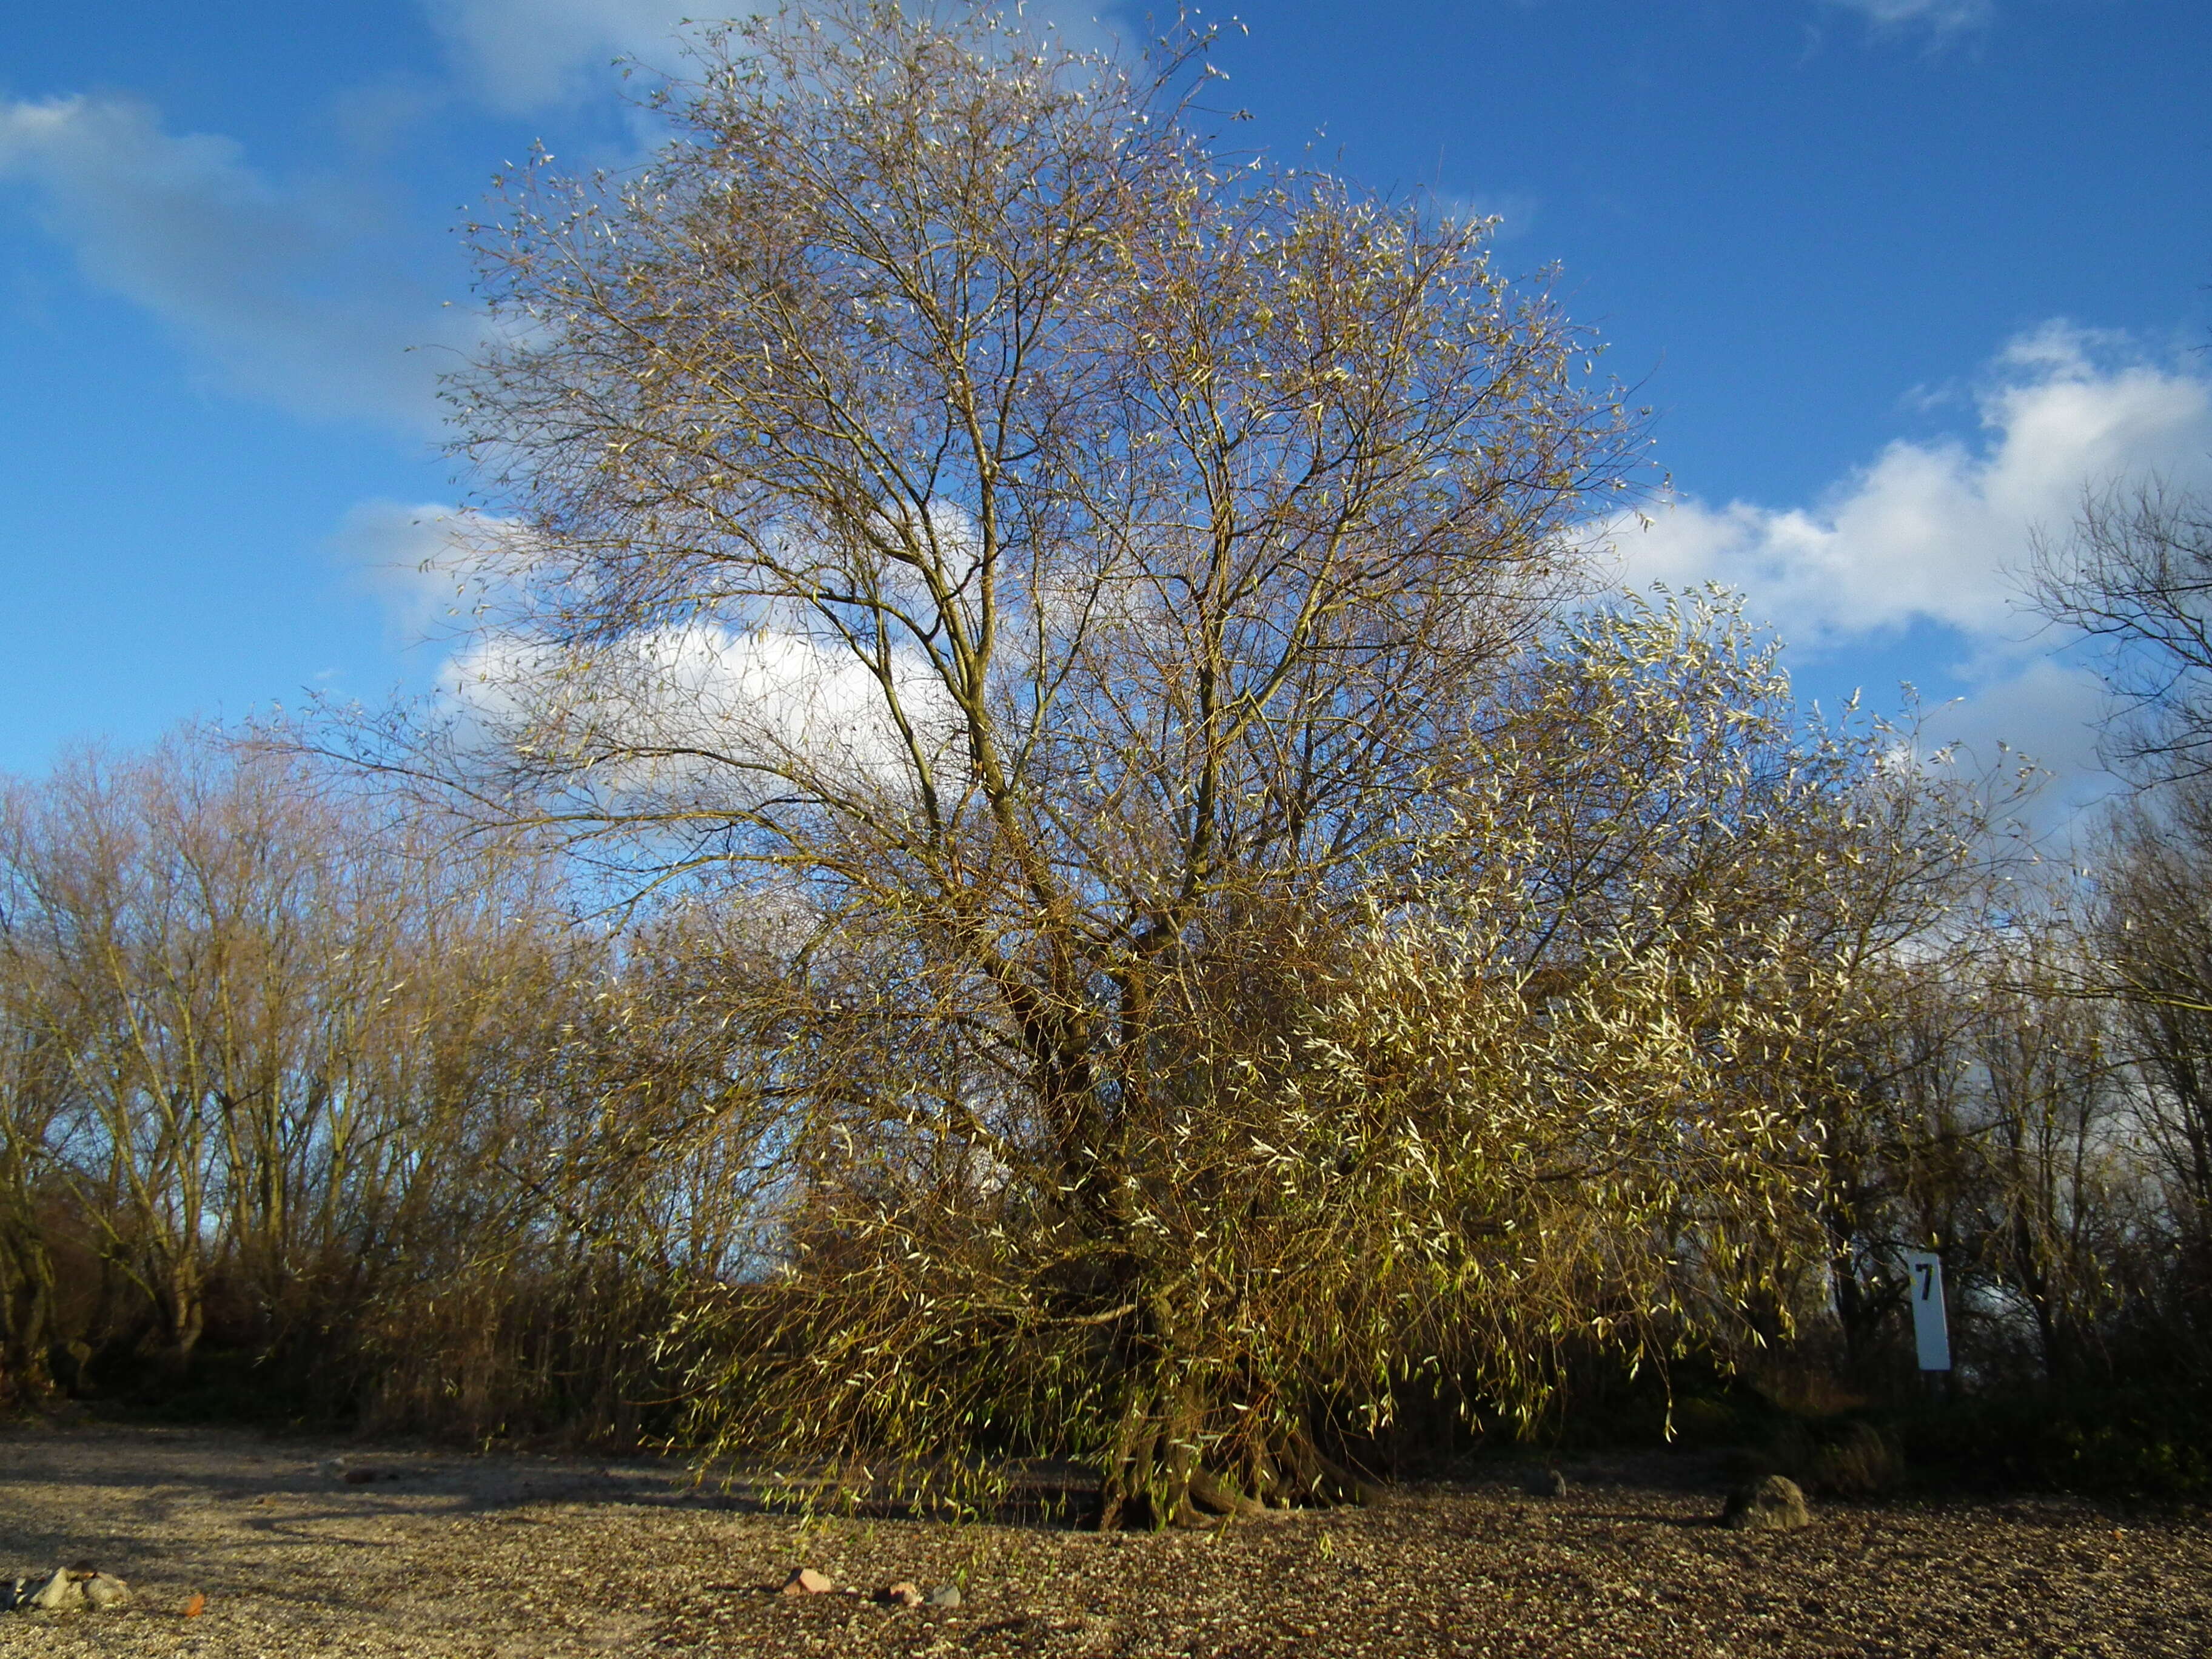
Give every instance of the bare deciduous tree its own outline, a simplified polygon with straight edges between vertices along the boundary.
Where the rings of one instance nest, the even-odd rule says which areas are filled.
[[[1102,1468],[1107,1520],[1153,1521],[1358,1491],[1331,1436],[1385,1415],[1413,1377],[1525,1413],[1553,1380],[1537,1350],[1590,1330],[1629,1349],[1729,1327],[1752,1261],[1794,1249],[1790,1203],[1813,1167],[1801,1085],[1820,1072],[1817,1021],[1891,924],[1859,906],[1852,866],[1882,839],[1885,783],[1875,757],[1778,723],[1771,659],[1676,611],[1551,633],[1549,602],[1579,580],[1577,528],[1631,463],[1634,420],[1588,373],[1584,338],[1490,269],[1485,228],[1376,201],[1331,179],[1218,159],[1187,131],[1170,87],[1198,61],[1188,41],[1139,74],[1058,50],[981,15],[853,1],[697,38],[695,76],[662,98],[678,136],[626,179],[524,179],[481,247],[509,341],[455,384],[459,428],[496,508],[480,548],[487,621],[450,720],[398,732],[379,762],[459,790],[489,815],[555,827],[639,883],[749,917],[761,948],[701,993],[757,1044],[756,1097],[785,1103],[784,1271],[702,1307],[723,1334],[703,1416],[727,1440],[862,1468],[881,1456],[974,1474],[978,1453],[1049,1449]]]
[[[618,1352],[643,1357],[682,1284],[744,1271],[750,1188],[774,1177],[759,1152],[747,1046],[684,995],[711,943],[677,921],[630,939],[574,927],[545,860],[408,815],[325,768],[210,733],[183,733],[147,757],[82,757],[0,793],[0,1383],[32,1395],[45,1388],[51,1348],[135,1346],[173,1374],[210,1338],[283,1387],[327,1386],[325,1403],[475,1430],[549,1396],[604,1425],[633,1407],[643,1359],[607,1398],[585,1404],[573,1379],[519,1386],[520,1351],[535,1343],[547,1371]],[[105,1291],[72,1310],[58,1306],[57,1257],[94,1262]]]
[[[2063,543],[2039,545],[2031,580],[2030,599],[2045,616],[2101,645],[2123,708],[2112,730],[2113,759],[2149,781],[2197,778],[2212,769],[2212,498],[2155,481],[2132,486],[2117,484],[2087,494],[2071,535]]]
[[[2096,982],[2111,1000],[2123,1028],[2118,1047],[2137,1067],[2143,1091],[2144,1129],[2158,1164],[2184,1266],[2185,1315],[2201,1334],[2212,1334],[2212,801],[2201,778],[2169,787],[2116,812],[2104,849],[2094,937]]]

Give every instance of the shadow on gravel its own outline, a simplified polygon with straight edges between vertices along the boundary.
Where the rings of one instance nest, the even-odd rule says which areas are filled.
[[[233,1523],[265,1535],[351,1516],[453,1517],[566,1505],[766,1515],[805,1513],[805,1489],[820,1480],[805,1470],[788,1477],[755,1468],[703,1465],[677,1458],[599,1460],[499,1449],[480,1455],[418,1448],[368,1448],[325,1440],[295,1441],[245,1431],[84,1425],[0,1430],[0,1495],[12,1481],[66,1489],[130,1491],[137,1519],[153,1527],[184,1510],[217,1509]],[[890,1480],[818,1507],[857,1520],[985,1520],[1002,1525],[1058,1529],[1081,1527],[1096,1518],[1099,1498],[1097,1477],[1067,1466],[1042,1464],[1018,1472],[1005,1500],[981,1516],[933,1491],[931,1480]],[[45,1542],[20,1527],[9,1529],[22,1544]]]

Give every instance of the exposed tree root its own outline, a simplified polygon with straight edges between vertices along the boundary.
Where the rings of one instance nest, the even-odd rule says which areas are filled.
[[[1102,1531],[1126,1528],[1203,1528],[1285,1508],[1370,1504],[1380,1496],[1378,1489],[1321,1451],[1310,1431],[1277,1435],[1263,1446],[1243,1446],[1224,1460],[1209,1459],[1200,1451],[1203,1443],[1230,1450],[1220,1440],[1208,1442],[1201,1434],[1206,1411],[1186,1393],[1160,1409],[1147,1411],[1133,1405],[1124,1419],[1119,1456],[1104,1474],[1098,1523]]]

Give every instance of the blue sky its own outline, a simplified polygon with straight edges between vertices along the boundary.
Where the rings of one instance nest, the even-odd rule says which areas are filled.
[[[1619,538],[1620,580],[1729,580],[1784,633],[1802,694],[1893,705],[1900,678],[1921,686],[1942,732],[2027,749],[2085,794],[2099,684],[2016,611],[2011,576],[2037,524],[2061,532],[2081,488],[2147,469],[2212,479],[2212,6],[2190,0],[1501,0],[1362,4],[1254,0],[1218,52],[1232,140],[1504,216],[1497,258],[1516,274],[1550,268],[1567,309],[1611,342],[1607,365],[1656,410],[1656,452],[1675,498]],[[607,62],[622,51],[669,62],[674,0],[345,0],[193,7],[88,0],[0,12],[0,770],[39,771],[76,739],[143,743],[187,714],[241,715],[314,690],[368,699],[428,685],[451,645],[420,638],[436,607],[410,574],[464,487],[439,451],[435,379],[471,337],[469,270],[452,228],[481,200],[489,174],[540,138],[567,163],[625,165],[650,138]],[[1134,15],[1049,0],[1078,29],[1132,32]]]

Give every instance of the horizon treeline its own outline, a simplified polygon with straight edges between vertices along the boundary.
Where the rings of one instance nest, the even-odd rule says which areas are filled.
[[[740,1351],[763,1330],[747,1299],[795,1291],[836,1244],[824,1240],[776,1032],[759,1014],[760,985],[789,967],[795,923],[751,902],[594,910],[580,873],[520,836],[489,836],[329,761],[211,730],[188,730],[141,754],[83,753],[0,794],[0,1384],[8,1404],[189,1395],[213,1413],[470,1437],[552,1436],[598,1443],[711,1440],[726,1370],[804,1358]],[[1917,1393],[1902,1249],[1935,1247],[1945,1261],[1960,1388],[1998,1395],[2198,1375],[2212,1324],[2212,799],[2179,783],[2108,811],[2083,868],[1994,858],[1988,840],[1862,974],[1857,991],[1820,1007],[1821,1081],[1771,1152],[1796,1208],[1757,1241],[1738,1321],[1661,1317],[1656,1356],[1824,1382],[1829,1398],[1879,1404]],[[1553,1356],[1560,1399],[1620,1380],[1606,1343],[1569,1331]],[[1686,1192],[1669,1260],[1717,1288]],[[1480,1379],[1429,1375],[1445,1395]]]
[[[549,858],[410,812],[326,764],[195,729],[138,755],[84,754],[0,797],[0,1398],[21,1406],[56,1395],[214,1387],[237,1413],[335,1418],[470,1436],[553,1431],[634,1438],[649,1404],[650,1353],[678,1285],[741,1273],[751,1246],[747,1194],[768,1177],[756,1139],[715,1115],[727,1089],[726,1036],[684,982],[714,955],[711,939],[580,924]]]

